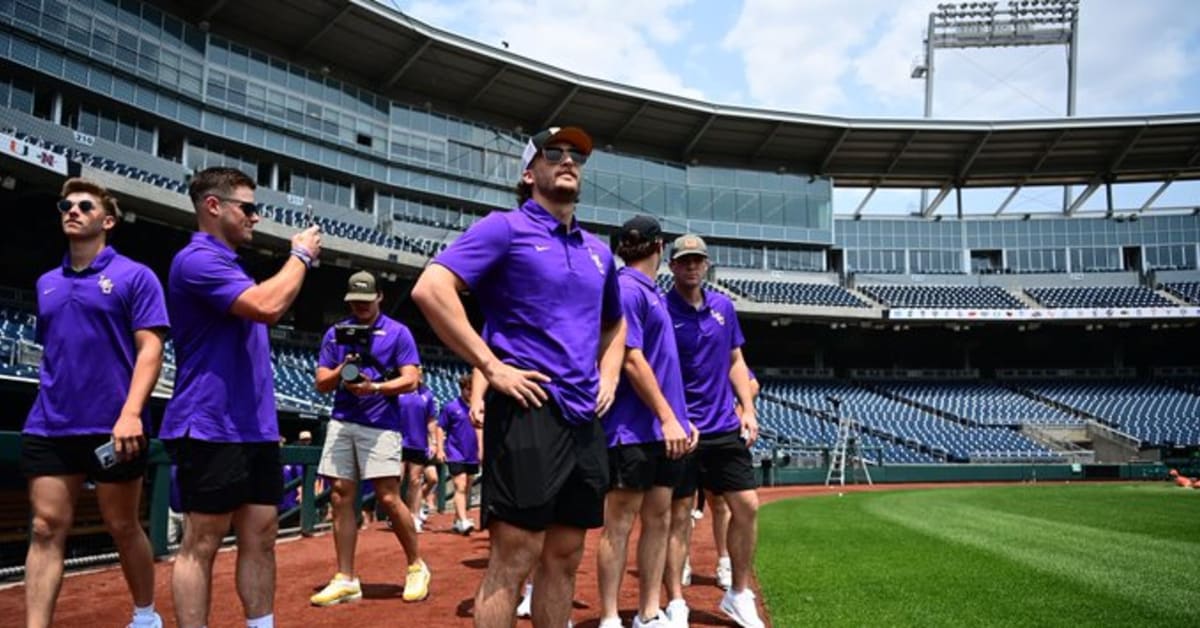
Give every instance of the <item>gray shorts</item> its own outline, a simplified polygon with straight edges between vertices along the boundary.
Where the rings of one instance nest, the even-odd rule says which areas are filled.
[[[400,477],[402,468],[401,455],[401,434],[397,431],[374,428],[355,423],[331,420],[328,425],[318,473],[328,477],[353,480],[361,480],[385,477]]]

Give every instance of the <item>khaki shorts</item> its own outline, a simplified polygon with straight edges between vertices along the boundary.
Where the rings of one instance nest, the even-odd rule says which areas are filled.
[[[400,477],[402,468],[401,455],[401,434],[397,431],[374,428],[350,422],[331,420],[328,425],[318,473],[328,477],[353,480],[361,480],[385,477]]]

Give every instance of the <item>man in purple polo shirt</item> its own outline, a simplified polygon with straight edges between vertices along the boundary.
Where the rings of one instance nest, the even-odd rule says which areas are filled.
[[[468,516],[468,499],[471,477],[479,472],[479,443],[482,433],[472,424],[469,414],[472,376],[469,372],[458,377],[460,396],[444,406],[437,420],[438,428],[436,433],[435,456],[438,461],[446,464],[455,489],[453,500],[455,519],[452,528],[454,532],[468,535],[477,525]]]
[[[103,186],[75,177],[64,184],[57,207],[68,247],[61,266],[42,275],[35,284],[38,307],[36,338],[44,347],[39,376],[40,388],[23,430],[20,468],[29,481],[32,527],[25,571],[26,626],[49,627],[62,580],[64,551],[76,501],[86,478],[94,480],[103,520],[117,547],[124,576],[134,602],[133,628],[163,626],[154,608],[153,552],[139,519],[139,503],[147,461],[148,409],[146,402],[158,378],[163,356],[163,336],[169,324],[162,289],[153,272],[107,246],[108,233],[121,221],[117,201]],[[102,462],[96,448],[111,444],[112,450]]]
[[[404,475],[408,482],[406,495],[407,507],[413,513],[417,532],[423,531],[424,516],[421,511],[424,492],[423,482],[427,480],[425,470],[432,460],[430,453],[432,441],[430,437],[431,432],[436,429],[437,411],[436,401],[431,391],[421,380],[422,375],[418,374],[418,385],[416,389],[398,397],[401,426],[400,431],[403,437],[402,452]]]
[[[168,307],[172,317],[177,366],[174,395],[165,412],[160,434],[176,464],[186,525],[183,541],[173,568],[172,592],[179,627],[192,628],[207,624],[213,559],[232,524],[238,539],[236,586],[250,628],[272,627],[275,576],[274,545],[277,529],[276,509],[283,487],[267,325],[276,323],[296,299],[308,268],[320,252],[320,234],[315,226],[293,236],[290,255],[277,275],[257,284],[238,263],[236,249],[251,242],[255,225],[260,219],[254,200],[255,181],[235,168],[214,167],[195,173],[188,189],[200,229],[172,261],[168,284]]]
[[[535,625],[561,626],[567,623],[586,530],[603,524],[603,497],[609,485],[604,432],[598,420],[612,403],[624,353],[624,329],[615,263],[607,245],[581,229],[574,215],[584,165],[592,149],[592,139],[579,127],[552,128],[532,136],[523,153],[517,210],[493,212],[473,226],[425,269],[412,294],[440,338],[466,361],[481,370],[488,382],[484,427],[483,523],[490,533],[491,559],[475,601],[475,623],[483,627],[511,624],[523,578],[537,565],[533,610]],[[485,316],[486,340],[473,330],[457,292],[470,288]]]
[[[322,339],[314,387],[323,394],[336,390],[331,420],[328,425],[318,473],[333,480],[330,500],[338,571],[326,586],[310,598],[311,605],[328,606],[359,600],[363,593],[354,569],[354,554],[358,531],[354,501],[360,480],[371,480],[378,505],[391,520],[391,529],[406,553],[408,566],[403,597],[405,601],[418,601],[428,596],[430,573],[419,553],[413,514],[400,497],[402,411],[399,399],[413,392],[419,380],[419,357],[410,329],[380,312],[382,297],[373,274],[363,271],[351,275],[344,299],[353,314],[329,328]]]
[[[602,610],[600,628],[619,628],[622,624],[618,612],[618,595],[626,560],[628,538],[636,517],[640,516],[642,529],[637,552],[639,579],[639,610],[633,620],[633,628],[668,625],[658,601],[664,566],[673,487],[678,484],[685,468],[681,459],[688,449],[687,415],[678,352],[664,295],[658,289],[654,279],[662,258],[664,244],[659,221],[647,216],[636,216],[621,227],[617,252],[627,265],[619,271],[622,307],[627,328],[623,374],[611,412],[603,418],[608,445],[612,489],[606,497],[604,530],[598,546],[597,569]]]
[[[677,487],[672,512],[672,539],[669,550],[668,594],[672,597],[666,611],[673,624],[686,626],[688,611],[680,585],[685,546],[675,541],[691,523],[692,500],[697,484],[706,490],[723,496],[731,514],[727,538],[732,566],[732,583],[720,603],[720,609],[741,626],[753,628],[763,627],[749,583],[755,546],[758,500],[750,450],[759,433],[746,363],[741,350],[744,340],[733,304],[727,297],[702,287],[709,268],[706,244],[699,236],[688,234],[675,240],[670,266],[676,283],[666,298],[679,351],[689,419],[700,430],[700,441],[694,456],[695,480],[687,479]],[[735,409],[735,403],[743,406],[740,418]]]

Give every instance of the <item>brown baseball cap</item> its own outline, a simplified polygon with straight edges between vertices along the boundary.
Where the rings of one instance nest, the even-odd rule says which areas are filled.
[[[354,274],[349,278],[347,292],[344,298],[345,302],[365,302],[374,301],[378,296],[377,286],[375,277],[369,272],[365,271],[361,271]]]
[[[708,258],[706,242],[699,236],[694,234],[686,234],[677,238],[673,244],[673,251],[670,259],[674,260],[689,255],[699,255]]]

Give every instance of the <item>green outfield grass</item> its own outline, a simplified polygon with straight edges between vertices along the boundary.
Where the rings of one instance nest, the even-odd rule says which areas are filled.
[[[836,494],[783,501],[762,507],[756,568],[774,627],[811,626],[1034,626],[1173,627],[1200,626],[1200,492],[1156,484],[1132,485],[1033,485]]]

